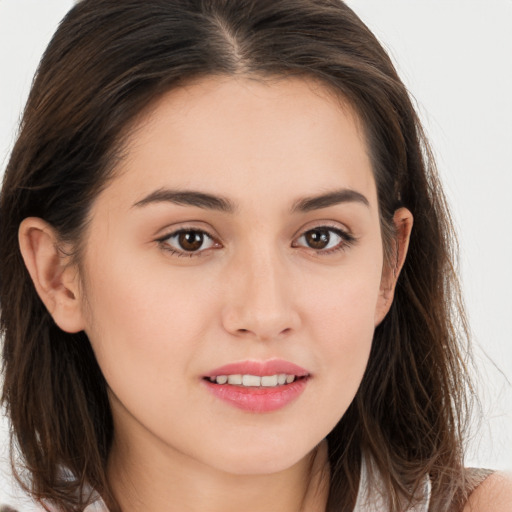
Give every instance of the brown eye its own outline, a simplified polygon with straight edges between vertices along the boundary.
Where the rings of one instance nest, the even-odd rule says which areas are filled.
[[[205,231],[190,229],[182,229],[168,236],[159,240],[163,247],[168,250],[173,252],[192,255],[192,253],[199,253],[214,246],[215,244],[214,240]]]
[[[351,245],[355,240],[352,235],[334,227],[321,226],[316,228],[308,230],[301,235],[293,245],[295,247],[300,246],[327,253],[340,249],[344,249]]]
[[[331,237],[328,229],[315,229],[307,232],[303,235],[308,246],[314,249],[324,249],[328,246]]]
[[[203,243],[204,239],[204,234],[199,231],[183,231],[178,234],[178,241],[180,248],[186,251],[196,251],[200,249]]]

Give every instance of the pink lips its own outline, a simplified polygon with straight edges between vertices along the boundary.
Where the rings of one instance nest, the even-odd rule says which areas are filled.
[[[255,361],[247,361],[225,365],[211,371],[204,375],[203,381],[209,391],[217,397],[231,405],[250,412],[271,412],[282,408],[297,398],[304,391],[310,376],[306,369],[284,360],[274,359],[265,362]],[[269,376],[277,374],[295,375],[297,379],[289,384],[279,385],[275,387],[247,387],[234,385],[213,383],[207,378],[225,375],[244,375]]]
[[[282,373],[291,375],[302,376],[308,376],[308,371],[301,367],[287,361],[276,359],[265,361],[247,361],[228,364],[213,370],[204,375],[206,377],[214,377],[224,375],[246,374],[260,376],[273,375]]]

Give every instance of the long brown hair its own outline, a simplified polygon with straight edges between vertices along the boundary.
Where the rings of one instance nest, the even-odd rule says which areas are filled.
[[[355,501],[363,456],[381,474],[392,512],[409,500],[426,473],[432,478],[432,508],[439,512],[460,509],[464,492],[462,433],[465,425],[467,377],[461,348],[467,331],[453,267],[455,236],[429,148],[409,96],[384,49],[360,19],[340,0],[83,0],[66,15],[41,61],[23,117],[20,133],[8,164],[0,199],[0,294],[4,371],[3,401],[11,418],[14,445],[23,457],[20,480],[38,501],[50,503],[65,511],[83,510],[90,498],[87,488],[97,489],[113,512],[118,509],[108,484],[105,471],[114,429],[104,380],[85,333],[69,334],[59,329],[37,295],[21,257],[16,234],[21,221],[28,216],[41,217],[53,226],[61,239],[76,246],[76,259],[80,259],[80,244],[93,200],[114,174],[123,143],[135,119],[161,94],[206,75],[254,75],[261,77],[304,75],[316,78],[347,100],[358,114],[364,126],[378,192],[381,223],[387,258],[392,258],[394,239],[392,217],[396,209],[405,205],[416,218],[408,253],[390,312],[376,330],[367,370],[353,403],[328,437],[331,482],[327,511],[351,511]]]

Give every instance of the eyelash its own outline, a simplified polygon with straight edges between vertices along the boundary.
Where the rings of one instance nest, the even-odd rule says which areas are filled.
[[[204,239],[208,239],[212,241],[214,245],[218,243],[213,236],[212,236],[207,232],[201,229],[193,228],[181,228],[160,238],[157,241],[161,248],[174,256],[183,257],[196,257],[203,256],[205,252],[209,250],[210,248],[194,251],[179,250],[171,246],[168,241],[173,238],[179,237],[181,234],[194,233],[202,235]]]
[[[356,243],[356,238],[351,234],[337,227],[325,225],[321,225],[307,230],[300,235],[297,240],[299,240],[304,237],[309,233],[316,232],[314,231],[333,233],[340,238],[340,241],[333,247],[329,249],[315,249],[311,247],[307,247],[319,255],[330,255],[347,249]],[[293,244],[292,247],[301,247]]]
[[[197,257],[204,256],[205,253],[215,246],[215,244],[220,245],[209,233],[201,229],[189,228],[181,228],[156,240],[162,249],[174,256],[181,257]],[[356,243],[357,239],[351,234],[337,227],[322,225],[304,231],[297,239],[298,240],[315,231],[333,233],[341,239],[336,246],[329,249],[316,249],[305,246],[292,244],[292,247],[304,247],[314,251],[317,255],[330,255],[347,249]],[[213,243],[213,246],[205,249],[193,251],[179,250],[170,246],[168,241],[181,235],[188,233],[194,233],[199,234]]]

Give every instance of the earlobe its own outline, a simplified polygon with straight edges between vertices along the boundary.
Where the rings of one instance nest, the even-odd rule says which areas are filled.
[[[405,261],[409,245],[409,242],[413,224],[413,215],[407,208],[400,208],[394,212],[393,220],[395,227],[396,236],[394,242],[394,248],[391,260],[390,262],[385,262],[381,280],[381,285],[377,308],[376,307],[375,322],[376,327],[382,321],[390,309],[394,296],[397,281],[401,270]]]
[[[39,296],[56,323],[62,330],[72,333],[78,332],[84,329],[77,271],[73,266],[69,264],[69,260],[59,247],[59,242],[54,229],[46,222],[39,218],[31,217],[23,220],[19,228],[18,235],[21,254]]]

